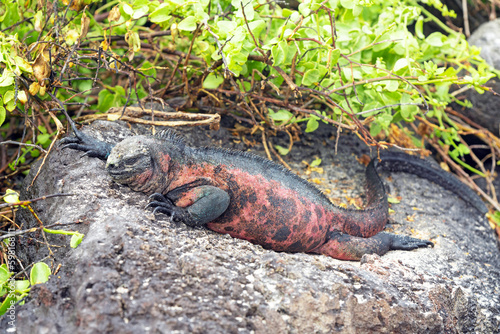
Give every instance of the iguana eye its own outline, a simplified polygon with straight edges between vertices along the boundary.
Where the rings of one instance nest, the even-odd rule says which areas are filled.
[[[124,160],[124,164],[129,165],[133,165],[138,162],[140,158],[136,156],[137,157],[134,157],[128,158]]]

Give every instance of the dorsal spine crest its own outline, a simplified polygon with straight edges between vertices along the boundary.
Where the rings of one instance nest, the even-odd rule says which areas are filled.
[[[170,128],[159,131],[156,135],[155,133],[154,137],[165,141],[172,142],[175,144],[180,145],[185,145],[185,140],[183,136],[179,133],[173,129]]]

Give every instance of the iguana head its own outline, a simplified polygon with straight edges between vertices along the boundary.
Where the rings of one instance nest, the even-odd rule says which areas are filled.
[[[153,137],[143,136],[133,136],[125,139],[114,146],[107,160],[106,167],[109,174],[115,182],[129,186],[135,191],[139,191],[147,193],[161,192],[168,182],[166,173],[167,169],[165,166],[158,166],[159,157],[157,148],[158,144]]]
[[[149,147],[143,142],[133,137],[126,139],[114,146],[107,160],[106,169],[115,182],[122,184],[128,184],[133,181],[133,179],[147,171],[152,169],[152,159]]]
[[[169,177],[172,167],[173,161],[179,161],[183,159],[185,145],[181,137],[170,130],[166,130],[161,132],[154,136],[134,136],[125,139],[114,146],[107,160],[106,169],[115,182],[129,186],[135,191],[141,191],[149,194],[154,193],[162,193],[167,189],[170,182]]]

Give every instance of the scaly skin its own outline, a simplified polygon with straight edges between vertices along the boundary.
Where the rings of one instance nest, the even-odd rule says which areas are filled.
[[[152,194],[149,207],[155,207],[154,212],[166,213],[175,221],[181,221],[190,226],[199,227],[203,226],[220,233],[225,233],[277,251],[319,253],[345,260],[359,260],[364,253],[376,253],[381,255],[392,249],[408,250],[430,246],[431,242],[382,232],[388,219],[388,204],[384,188],[375,168],[377,162],[371,161],[366,170],[368,204],[364,210],[348,210],[335,206],[318,190],[306,181],[278,165],[255,155],[242,152],[215,148],[194,148],[186,145],[183,140],[168,130],[156,136],[138,136],[127,138],[113,147],[77,131],[74,136],[62,140],[63,148],[71,148],[85,151],[87,155],[107,160],[106,168],[116,183],[127,185],[136,191]],[[420,170],[420,175],[434,174],[425,168],[434,168],[419,164],[422,160],[405,155],[405,164]],[[456,180],[449,173],[443,177],[457,189]],[[439,173],[432,181],[440,182],[443,175]],[[478,197],[469,190],[468,198]],[[390,158],[382,161],[390,167]],[[402,156],[397,154],[395,161],[399,162]],[[418,159],[418,163],[412,164],[412,159]],[[412,172],[411,167],[403,170]]]

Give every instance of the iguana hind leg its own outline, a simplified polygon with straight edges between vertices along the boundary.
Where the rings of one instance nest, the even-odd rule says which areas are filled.
[[[418,239],[406,236],[397,235],[383,232],[379,233],[372,237],[368,238],[355,237],[335,231],[329,234],[326,243],[312,252],[322,254],[335,258],[345,260],[360,260],[364,254],[375,254],[382,255],[386,253],[390,250],[411,250],[423,247],[433,246],[432,242]]]
[[[207,185],[203,185],[184,191],[180,197],[176,193],[175,205],[168,195],[164,196],[157,193],[150,196],[153,201],[146,206],[155,208],[153,213],[163,213],[169,215],[175,222],[183,222],[189,226],[203,226],[214,220],[225,212],[230,202],[230,198],[227,192],[217,187]]]

